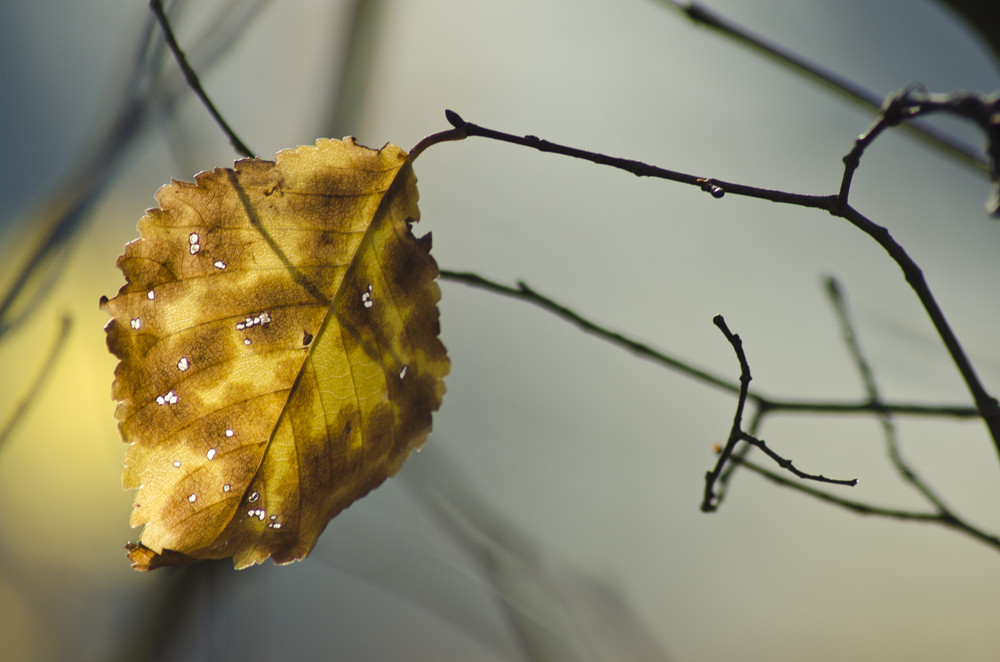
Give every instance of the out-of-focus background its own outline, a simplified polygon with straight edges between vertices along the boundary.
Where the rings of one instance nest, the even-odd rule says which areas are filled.
[[[45,264],[0,318],[0,426],[12,418],[45,362],[66,315],[73,321],[63,349],[0,452],[0,658],[12,660],[844,660],[983,660],[1000,658],[1000,556],[995,549],[942,528],[856,516],[739,472],[719,513],[699,513],[704,476],[731,424],[735,400],[590,337],[535,307],[458,284],[442,283],[442,335],[454,365],[432,438],[395,478],[332,521],[307,561],[235,572],[225,563],[141,575],[129,569],[121,546],[139,535],[127,527],[131,496],[120,488],[121,445],[109,391],[115,362],[105,349],[98,298],[123,284],[114,262],[159,185],[233,162],[228,142],[183,84],[140,0],[5,2],[0,28],[0,290],[7,293],[53,219],[65,220]],[[835,193],[846,152],[874,115],[653,0],[295,0],[216,0],[173,4],[176,31],[220,111],[261,157],[326,136],[411,148],[422,136],[446,128],[446,107],[478,124],[730,181],[803,193]],[[416,233],[432,231],[438,264],[512,283],[518,278],[590,318],[734,380],[739,372],[732,350],[710,320],[719,312],[743,338],[758,390],[774,396],[836,400],[861,399],[863,391],[820,283],[827,274],[841,279],[886,398],[967,406],[971,399],[901,272],[871,239],[827,214],[702,191],[481,139],[434,146],[416,162],[423,216]],[[916,259],[989,390],[1000,392],[999,224],[985,213],[988,178],[901,132],[891,132],[872,147],[855,178],[854,205],[893,234]],[[934,91],[1000,88],[997,62],[985,44],[941,3],[924,0],[711,0],[720,13],[882,95],[916,80]],[[846,496],[894,508],[926,507],[886,460],[879,423],[870,417],[783,416],[768,419],[761,436],[806,471],[861,479]],[[981,423],[900,417],[902,451],[957,511],[988,531],[1000,531],[1000,463]],[[936,124],[977,145],[980,136],[955,121]]]

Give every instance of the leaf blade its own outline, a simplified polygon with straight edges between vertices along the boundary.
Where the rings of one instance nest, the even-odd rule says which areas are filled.
[[[124,487],[137,489],[132,526],[145,525],[140,544],[129,551],[136,568],[151,568],[177,560],[233,557],[237,568],[271,559],[280,564],[308,555],[329,519],[396,472],[412,449],[423,444],[442,398],[449,362],[439,338],[437,265],[429,255],[429,241],[414,239],[409,226],[418,219],[416,180],[406,154],[391,144],[375,152],[347,140],[282,151],[274,163],[253,159],[197,176],[195,185],[176,181],[158,191],[159,209],[150,210],[139,224],[142,239],[129,245],[118,263],[128,281],[116,297],[101,304],[115,318],[107,325],[109,349],[121,359],[113,388],[123,439],[130,444],[123,474]]]

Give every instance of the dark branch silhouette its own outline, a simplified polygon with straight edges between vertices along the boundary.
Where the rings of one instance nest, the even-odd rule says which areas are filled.
[[[706,472],[704,495],[701,507],[702,512],[714,512],[718,506],[718,500],[715,490],[715,485],[731,457],[738,443],[744,441],[759,448],[763,451],[783,468],[803,479],[841,485],[854,486],[858,483],[856,479],[843,480],[827,478],[821,475],[807,474],[794,467],[791,460],[782,457],[766,446],[765,442],[743,431],[742,426],[742,419],[750,382],[752,378],[750,368],[739,335],[731,332],[722,315],[716,315],[712,321],[720,329],[734,349],[741,367],[740,388],[739,398],[733,422],[726,445],[720,450],[716,466],[710,471]],[[755,420],[755,425],[760,421]]]
[[[899,473],[921,496],[933,506],[936,512],[928,513],[890,509],[842,498],[823,491],[814,489],[771,472],[746,459],[747,453],[754,444],[773,457],[773,453],[762,445],[755,444],[748,434],[743,437],[747,443],[731,454],[727,469],[719,480],[722,488],[715,501],[716,507],[720,502],[725,486],[736,467],[744,467],[783,487],[787,487],[862,515],[872,515],[904,520],[922,521],[936,524],[959,531],[996,548],[1000,548],[1000,537],[985,532],[956,515],[903,458],[898,446],[898,438],[890,413],[886,412],[879,415],[886,441],[888,455]],[[825,283],[829,298],[834,308],[847,348],[858,371],[870,400],[877,403],[881,400],[870,364],[863,353],[841,288],[834,278],[828,278]],[[750,426],[755,429],[765,415],[759,411]]]
[[[713,323],[720,329],[732,346],[737,355],[741,370],[739,397],[731,429],[726,444],[721,450],[715,467],[710,471],[706,472],[704,494],[701,508],[702,512],[712,512],[717,508],[714,486],[725,466],[737,443],[743,439],[742,418],[747,398],[750,382],[752,378],[749,365],[742,347],[742,341],[737,334],[733,334],[729,329],[722,315],[716,315],[713,319]]]
[[[255,158],[254,154],[235,133],[221,115],[202,88],[199,78],[188,62],[186,56],[177,43],[168,19],[164,12],[161,0],[150,0],[150,7],[157,19],[164,33],[165,40],[176,59],[180,68],[183,73],[188,84],[205,106],[222,131],[226,134],[237,153],[249,158]]]
[[[789,471],[800,478],[813,481],[855,487],[858,483],[858,479],[833,479],[820,475],[807,474],[794,467],[791,459],[784,458],[770,449],[762,439],[758,439],[745,432],[741,432],[739,438],[760,449],[777,463],[781,467]]]
[[[738,394],[741,386],[737,383],[694,366],[686,361],[667,354],[646,344],[600,325],[535,290],[523,281],[518,281],[516,288],[486,278],[476,273],[441,270],[441,279],[460,283],[533,304],[573,324],[585,332],[627,350],[640,357],[661,365],[691,378],[696,381],[729,393]],[[975,418],[980,416],[974,407],[934,405],[880,401],[837,402],[775,399],[750,390],[747,397],[756,405],[758,415],[783,412],[791,413],[844,415],[891,413],[899,415],[962,418]]]
[[[848,204],[851,181],[863,151],[885,128],[899,122],[903,116],[914,116],[922,112],[951,112],[974,120],[984,126],[992,126],[986,112],[997,101],[976,95],[914,96],[908,89],[889,98],[882,118],[857,143],[845,160],[845,174],[839,194],[826,196],[805,195],[741,185],[664,169],[636,161],[618,158],[556,144],[533,136],[520,137],[481,127],[465,121],[453,111],[446,111],[448,121],[469,136],[478,136],[581,159],[630,172],[638,176],[649,176],[697,186],[719,199],[726,193],[823,210],[847,220],[878,242],[901,268],[906,279],[918,296],[971,393],[979,413],[986,423],[997,451],[1000,456],[1000,404],[983,387],[961,345],[936,301],[919,267],[884,227],[874,223]]]

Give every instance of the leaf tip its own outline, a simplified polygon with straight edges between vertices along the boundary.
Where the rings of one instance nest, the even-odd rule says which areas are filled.
[[[141,571],[149,571],[164,567],[169,567],[186,565],[196,562],[198,559],[176,551],[164,548],[160,554],[141,543],[134,543],[128,542],[124,548],[127,552],[127,556],[132,563],[132,568]]]

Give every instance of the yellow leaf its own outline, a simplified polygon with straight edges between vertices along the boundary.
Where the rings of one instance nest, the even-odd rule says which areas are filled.
[[[422,445],[431,428],[431,413],[439,408],[449,363],[439,335],[437,265],[429,255],[430,236],[415,240],[409,224],[418,220],[416,180],[406,153],[391,144],[376,152],[345,139],[280,152],[274,162],[252,159],[196,176],[196,184],[174,181],[157,192],[160,208],[149,210],[138,226],[142,238],[129,244],[118,261],[127,281],[115,298],[100,303],[114,318],[106,327],[108,347],[120,359],[113,388],[121,434],[128,446],[122,484],[136,492],[131,525],[145,525],[139,544],[128,546],[133,566],[141,570],[232,556],[237,569],[271,559],[284,564],[307,556],[330,518],[397,472],[412,450]]]

